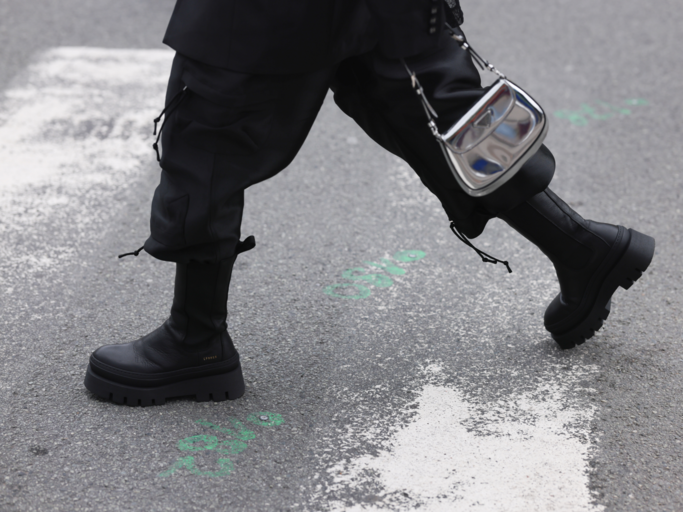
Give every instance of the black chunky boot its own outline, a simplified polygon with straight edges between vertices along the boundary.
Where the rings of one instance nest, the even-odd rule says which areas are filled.
[[[563,350],[583,343],[599,329],[610,313],[611,297],[619,286],[628,289],[646,270],[654,255],[655,242],[653,238],[622,226],[616,226],[583,219],[556,195],[549,188],[499,217],[539,248],[552,262],[556,270],[561,290],[545,311],[544,325]]]
[[[100,347],[91,356],[84,383],[86,388],[98,396],[118,403],[132,405],[160,405],[169,397],[195,396],[198,401],[236,399],[243,395],[245,387],[238,354],[227,330],[227,300],[232,268],[238,254],[254,247],[254,237],[249,237],[239,244],[233,256],[216,264],[188,263],[177,263],[173,304],[169,319],[152,333],[130,343]]]

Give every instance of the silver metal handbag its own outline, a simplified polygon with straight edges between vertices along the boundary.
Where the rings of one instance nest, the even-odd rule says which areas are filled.
[[[492,65],[483,59],[472,49],[463,36],[456,33],[449,27],[451,37],[458,42],[462,49],[469,52],[475,62],[485,69],[497,74],[498,78],[488,91],[460,120],[444,133],[440,133],[434,121],[438,116],[429,103],[415,74],[403,63],[412,79],[412,85],[421,101],[428,119],[428,125],[443,151],[447,162],[456,179],[465,192],[474,197],[484,196],[496,190],[513,177],[527,160],[539,149],[548,131],[548,120],[542,108],[522,89],[509,80]]]

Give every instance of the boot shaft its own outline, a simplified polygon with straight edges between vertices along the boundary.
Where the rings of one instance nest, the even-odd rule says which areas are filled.
[[[589,266],[596,256],[608,250],[617,234],[616,226],[588,221],[572,209],[550,189],[546,189],[499,217],[539,248],[551,261],[559,274],[581,270]]]
[[[229,286],[233,267],[237,256],[255,246],[254,237],[250,237],[239,243],[233,256],[215,263],[188,262],[190,263],[176,263],[176,271],[174,297],[170,317],[166,322],[167,328],[171,331],[178,342],[190,346],[211,343],[220,338],[224,341],[230,339],[227,333],[227,306]]]
[[[560,294],[547,309],[544,316],[545,326],[549,328],[565,319],[569,311],[576,310],[582,302],[592,280],[599,275],[601,266],[620,239],[620,229],[613,225],[586,220],[573,210],[549,189],[547,189],[500,216],[517,231],[534,244],[550,259],[554,266],[560,287]]]
[[[228,293],[232,267],[236,258],[234,255],[232,258],[213,264],[194,262],[176,264],[175,288],[171,313],[168,323],[170,328],[181,336],[182,343],[191,345],[198,344],[213,338],[227,330],[227,307]]]

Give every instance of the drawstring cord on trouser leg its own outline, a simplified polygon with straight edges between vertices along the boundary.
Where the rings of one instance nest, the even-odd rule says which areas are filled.
[[[158,116],[153,120],[154,124],[154,128],[153,135],[155,135],[156,139],[152,146],[156,153],[157,161],[161,161],[158,143],[169,116],[180,104],[185,97],[188,90],[187,86],[184,86],[182,90],[175,94]],[[118,255],[119,260],[120,259],[131,255],[136,257],[144,250],[144,246],[135,251]],[[158,124],[161,120],[164,116],[164,120],[159,130],[157,131]]]
[[[144,246],[142,247],[141,247],[137,250],[133,252],[123,254],[119,255],[118,256],[119,259],[128,256],[135,256],[137,257],[140,253],[140,252],[144,250]]]
[[[507,269],[510,274],[512,271],[508,261],[504,261],[496,258],[482,251],[473,245],[469,239],[465,235],[460,232],[453,221],[451,221],[450,228],[457,238],[471,248],[481,257],[483,262],[496,264],[499,262],[503,264]]]
[[[188,90],[187,85],[183,89],[176,94],[162,111],[157,118],[154,119],[154,128],[153,135],[158,136],[152,146],[156,153],[157,161],[161,161],[158,143],[169,116],[180,104],[185,97]],[[157,126],[163,116],[164,120],[160,128],[157,133]]]
[[[155,135],[156,139],[152,146],[156,153],[157,162],[161,161],[158,143],[169,116],[180,104],[185,97],[188,90],[187,86],[184,86],[182,90],[175,94],[158,116],[153,120],[154,126],[153,135]],[[119,260],[120,259],[131,255],[136,257],[144,250],[144,246],[135,251],[118,255]],[[164,116],[164,120],[159,130],[157,131],[158,124],[161,120]]]

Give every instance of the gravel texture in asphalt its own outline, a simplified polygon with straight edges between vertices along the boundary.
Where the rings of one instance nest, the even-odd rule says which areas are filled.
[[[256,236],[257,247],[237,260],[229,298],[230,331],[242,356],[248,391],[241,400],[213,404],[176,399],[161,407],[129,408],[98,400],[82,384],[89,354],[101,344],[129,341],[149,332],[168,316],[174,266],[143,256],[118,260],[115,255],[138,248],[147,236],[149,204],[159,173],[151,147],[151,119],[160,111],[171,54],[159,44],[173,2],[0,0],[0,329],[0,510],[460,510],[682,510],[681,410],[681,233],[681,100],[674,92],[683,68],[676,40],[683,14],[676,2],[664,0],[648,10],[638,2],[560,2],[488,0],[463,4],[471,44],[540,101],[552,119],[547,142],[559,164],[552,188],[586,218],[623,224],[655,237],[658,250],[648,272],[630,291],[617,290],[607,325],[582,347],[561,352],[541,325],[543,310],[558,290],[552,267],[542,253],[500,221],[493,221],[475,244],[512,264],[513,275],[499,265],[486,265],[451,234],[442,208],[403,162],[379,149],[328,99],[299,157],[280,175],[247,191],[243,234]],[[352,279],[363,273],[382,277]]]

